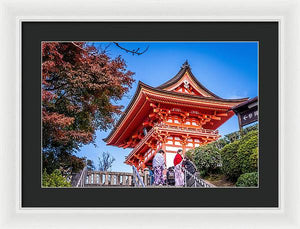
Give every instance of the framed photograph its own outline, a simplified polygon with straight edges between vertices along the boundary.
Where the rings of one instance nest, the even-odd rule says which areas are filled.
[[[42,187],[121,188],[159,188],[258,187],[258,96],[258,42],[216,42],[156,41],[148,42],[64,42],[42,41],[42,48],[42,161]],[[216,81],[228,78],[228,86],[234,85],[237,89],[229,88],[231,99],[223,99],[209,90],[197,80],[188,61],[184,61],[173,78],[151,76],[163,74],[161,68],[172,69],[170,62],[175,55],[174,62],[184,56],[196,59],[198,64],[202,61],[203,75],[208,74],[205,78],[214,85]],[[209,67],[205,70],[205,61],[207,66],[226,65],[230,70],[221,69],[218,78],[207,72]],[[246,69],[244,75],[229,76],[237,65]],[[235,98],[237,93],[252,94],[253,98]],[[144,79],[152,84],[159,83],[164,78],[166,82],[154,87],[139,80]],[[132,63],[139,61],[139,66],[133,67],[134,73],[128,69]],[[239,118],[225,125],[236,113]],[[60,177],[59,181],[51,179],[58,173]],[[158,65],[167,61],[168,66]],[[78,76],[68,78],[70,74]],[[217,130],[222,126],[221,133]],[[114,60],[111,56],[118,56]],[[82,55],[81,59],[75,58]]]
[[[23,111],[23,119],[22,184],[22,207],[206,207],[278,207],[278,171],[278,145],[274,144],[278,135],[277,105],[265,98],[278,99],[278,80],[269,81],[269,73],[278,79],[278,68],[270,67],[278,65],[278,22],[143,22],[46,22],[22,22],[23,77],[37,75],[36,95],[32,81],[23,80],[23,107],[33,107]],[[203,81],[215,88],[213,92],[203,85]],[[259,90],[264,83],[270,85],[267,90]],[[267,132],[265,125],[273,126],[272,133]],[[222,30],[230,30],[232,34],[223,36]],[[104,35],[96,34],[96,30],[109,32]],[[125,193],[128,198],[118,197],[117,193]],[[40,68],[35,68],[35,60],[39,59]],[[176,198],[177,194],[185,196],[184,200]],[[39,52],[32,52],[35,43]],[[36,181],[26,170],[30,174],[38,174]],[[63,37],[64,32],[56,33],[56,29],[67,32]],[[33,137],[35,124],[37,136]],[[34,166],[34,158],[39,162]],[[196,76],[193,70],[203,77]],[[72,34],[81,36],[80,40]],[[186,31],[183,36],[179,31]],[[135,31],[140,31],[132,37]],[[269,117],[265,122],[263,117]],[[124,33],[126,38],[119,35]],[[99,37],[97,41],[93,35]],[[229,122],[236,115],[236,119]]]
[[[237,210],[242,212],[236,227],[253,214],[263,225],[267,223],[263,215],[273,219],[276,214],[283,226],[288,222],[284,215],[282,186],[281,173],[283,163],[280,113],[281,89],[282,17],[267,20],[109,20],[44,20],[18,19],[18,39],[21,86],[20,103],[20,150],[15,162],[19,165],[18,215],[33,210],[30,215],[39,214],[43,211],[60,217],[49,209],[61,209],[61,213],[73,210],[72,219],[78,213],[86,212],[85,220],[89,220],[96,212],[113,220],[113,215],[125,219],[122,214],[127,211],[140,222],[147,218],[147,212],[155,215],[162,224],[176,215],[186,214],[193,217],[193,225],[197,224],[197,217],[206,225],[214,218],[209,209],[229,226]],[[170,225],[185,225],[185,220],[175,219]],[[38,224],[42,224],[45,218],[41,217]],[[164,217],[167,210],[172,212]],[[260,217],[254,213],[264,213]],[[224,219],[227,212],[230,216]],[[114,224],[120,226],[120,221]]]

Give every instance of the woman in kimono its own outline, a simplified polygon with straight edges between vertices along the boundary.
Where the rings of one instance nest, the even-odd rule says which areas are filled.
[[[165,165],[165,160],[164,156],[165,152],[163,150],[159,150],[156,154],[154,158],[153,159],[153,164],[152,164],[154,172],[154,185],[163,185],[165,183],[164,180],[163,176],[163,172],[166,166]]]
[[[175,175],[175,186],[183,186],[184,184],[184,174],[182,170],[183,153],[182,149],[179,149],[174,159]]]

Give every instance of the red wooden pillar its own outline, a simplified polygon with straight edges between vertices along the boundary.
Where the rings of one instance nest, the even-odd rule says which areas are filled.
[[[182,136],[181,139],[182,139],[180,143],[181,143],[183,152],[183,154],[184,156],[186,151],[187,137],[186,136]]]
[[[162,150],[164,150],[165,154],[164,155],[164,159],[166,163],[166,149],[165,142],[162,142]]]
[[[186,149],[186,145],[187,144],[183,143],[182,144],[183,155],[185,155]]]
[[[146,165],[143,158],[142,163],[142,167],[141,167],[143,171],[146,167]]]

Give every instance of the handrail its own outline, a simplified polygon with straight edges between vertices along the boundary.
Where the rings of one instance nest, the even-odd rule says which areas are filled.
[[[143,188],[144,186],[145,188],[145,185],[143,181],[140,176],[140,175],[137,170],[135,166],[134,165],[132,166],[133,170],[133,183],[135,187],[137,185],[138,187],[140,183],[141,184]],[[139,182],[136,182],[136,177],[137,177]]]
[[[87,167],[85,166],[81,172],[80,177],[75,187],[84,187],[85,182],[85,178],[84,174],[86,173]]]
[[[197,186],[196,182],[197,183],[202,187],[208,188],[210,187],[214,187],[213,185],[209,184],[202,179],[197,177],[193,174],[191,173],[183,167],[182,168],[184,172],[184,179],[185,187],[187,187],[187,178],[186,180],[187,174],[191,176],[195,181],[195,187],[197,187]]]

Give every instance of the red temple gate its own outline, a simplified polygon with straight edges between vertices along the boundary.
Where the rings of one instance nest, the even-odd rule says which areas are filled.
[[[155,88],[140,82],[134,96],[116,126],[105,140],[107,144],[125,148],[134,148],[126,158],[125,163],[130,165],[134,165],[139,169],[143,169],[147,166],[152,164],[152,159],[159,149],[163,149],[166,153],[166,161],[168,167],[173,165],[173,159],[178,149],[183,149],[184,152],[195,147],[217,140],[220,136],[217,129],[221,125],[234,115],[234,113],[231,108],[247,100],[249,98],[235,99],[223,99],[214,94],[203,86],[192,73],[189,64],[185,62],[176,76],[165,83]]]

